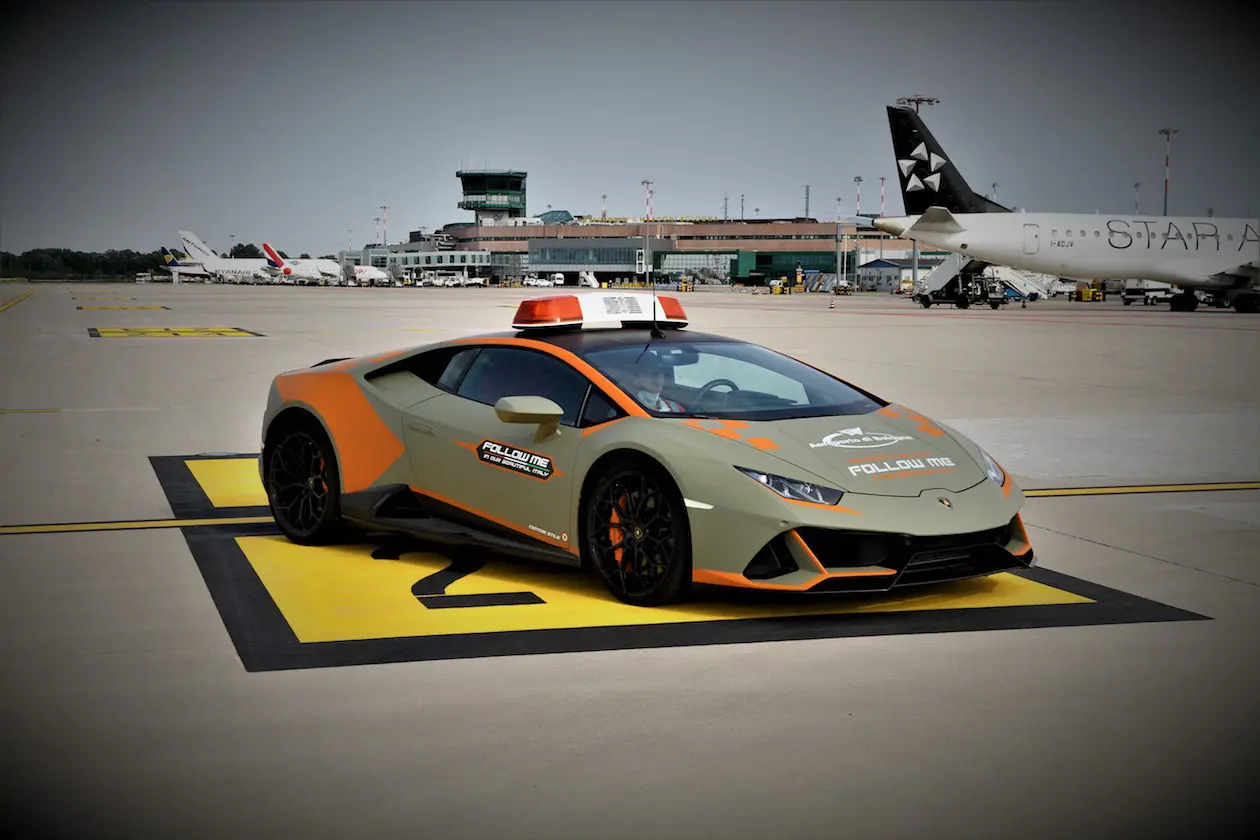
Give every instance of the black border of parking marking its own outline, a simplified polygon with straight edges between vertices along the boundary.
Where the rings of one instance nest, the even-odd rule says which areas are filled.
[[[259,454],[233,453],[207,453],[187,456],[150,456],[149,460],[176,519],[205,519],[265,515],[271,514],[268,506],[215,507],[185,462],[203,460],[229,460],[236,459],[257,461]]]
[[[665,624],[508,631],[310,643],[301,643],[236,541],[236,537],[279,535],[274,524],[207,526],[181,529],[246,672],[255,672],[473,658],[864,637],[1206,620],[1211,618],[1042,568],[1017,572],[1022,577],[1092,600],[1096,603],[945,609],[715,620]]]

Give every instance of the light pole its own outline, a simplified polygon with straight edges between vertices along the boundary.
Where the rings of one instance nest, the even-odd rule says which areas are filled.
[[[603,194],[601,197],[602,201],[602,206],[601,217],[602,221],[607,219],[607,214],[606,203],[607,195]]]
[[[853,177],[854,182],[856,185],[857,195],[856,193],[855,216],[860,216],[860,186],[864,179],[861,175]]]
[[[1140,215],[1140,182],[1134,182],[1135,198],[1135,215]]]
[[[381,205],[382,213],[382,243],[384,247],[388,248],[387,219],[387,215],[388,205]]]
[[[836,223],[836,286],[838,290],[841,273],[842,259],[842,253],[841,212],[842,198],[837,196],[836,201],[837,208]]]
[[[993,189],[992,196],[992,200],[996,202],[997,198],[997,190],[999,186],[999,183],[995,182],[991,184],[992,191]]]
[[[1174,134],[1179,133],[1179,129],[1173,128],[1164,128],[1159,130],[1160,134],[1166,137],[1165,181],[1164,182],[1164,206],[1163,215],[1168,216],[1168,200],[1169,184],[1170,162],[1171,138]]]
[[[649,221],[652,217],[652,202],[653,188],[654,181],[643,179],[640,184],[645,187],[646,217],[645,221]]]
[[[744,204],[745,198],[744,194],[741,194],[740,199],[740,220],[743,221],[745,217],[744,214]]]

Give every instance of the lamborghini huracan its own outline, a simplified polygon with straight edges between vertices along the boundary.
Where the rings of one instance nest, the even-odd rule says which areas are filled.
[[[366,531],[390,532],[592,569],[614,597],[634,605],[661,605],[685,599],[693,583],[808,593],[869,592],[963,579],[1031,567],[1035,558],[1019,514],[1025,496],[996,460],[959,432],[777,351],[744,340],[692,331],[679,299],[665,295],[596,291],[525,299],[505,332],[443,341],[377,355],[330,360],[274,377],[262,422],[260,474],[277,527],[296,544],[327,544]]]

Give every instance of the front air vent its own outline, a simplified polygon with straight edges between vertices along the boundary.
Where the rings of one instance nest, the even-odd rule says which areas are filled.
[[[783,535],[778,535],[767,543],[754,557],[743,572],[744,577],[753,580],[769,580],[795,571],[799,569],[794,557],[788,549]]]
[[[905,538],[897,535],[855,532],[813,527],[797,528],[799,534],[825,568],[846,568],[868,566],[890,566],[895,553],[905,542]]]

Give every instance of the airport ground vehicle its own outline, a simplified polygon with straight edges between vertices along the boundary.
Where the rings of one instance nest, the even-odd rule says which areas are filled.
[[[929,308],[935,304],[953,305],[961,310],[974,305],[986,304],[995,310],[1006,303],[1005,286],[998,280],[979,274],[960,273],[938,289],[920,292],[913,298],[925,308]]]
[[[1125,279],[1121,293],[1123,305],[1131,305],[1136,301],[1141,301],[1143,305],[1151,305],[1159,303],[1170,302],[1174,296],[1174,290],[1172,284],[1146,280],[1134,279]]]
[[[1033,565],[1034,556],[1019,515],[1025,496],[995,461],[960,433],[769,348],[729,337],[691,331],[678,299],[646,292],[593,291],[523,300],[507,332],[449,340],[361,358],[334,359],[274,377],[263,418],[260,475],[280,530],[296,543],[319,544],[340,540],[346,526],[411,535],[593,569],[614,596],[630,604],[656,605],[679,601],[694,583],[803,592],[865,592],[986,575]]]

